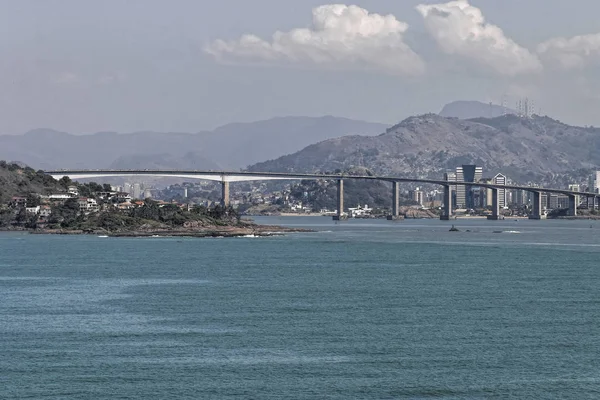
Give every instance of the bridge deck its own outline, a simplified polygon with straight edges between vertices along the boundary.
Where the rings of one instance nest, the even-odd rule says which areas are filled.
[[[253,172],[229,171],[202,171],[180,170],[56,170],[44,172],[58,179],[67,176],[72,179],[77,178],[84,179],[115,176],[143,176],[188,178],[224,182],[237,182],[261,180],[308,180],[323,179],[338,180],[342,179],[365,180],[372,180],[390,182],[399,182],[431,184],[445,186],[475,186],[496,189],[506,189],[523,190],[531,192],[538,192],[562,194],[570,196],[574,195],[592,197],[600,197],[600,193],[581,192],[552,188],[547,188],[513,185],[501,185],[485,183],[459,182],[440,180],[386,176],[364,176],[337,174],[315,174],[293,173]]]

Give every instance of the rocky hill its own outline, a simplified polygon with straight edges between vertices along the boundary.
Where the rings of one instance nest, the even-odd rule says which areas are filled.
[[[429,114],[409,118],[390,128],[384,133],[376,137],[350,136],[328,140],[309,146],[299,152],[273,160],[253,165],[250,169],[254,171],[302,172],[331,171],[359,166],[367,167],[377,174],[439,178],[444,171],[466,163],[474,163],[484,167],[484,176],[501,171],[519,182],[543,181],[554,174],[567,173],[578,170],[596,168],[600,163],[600,129],[570,126],[547,117],[537,117],[525,119],[510,115],[489,119],[462,120]]]
[[[240,169],[254,163],[297,151],[312,143],[349,134],[376,135],[385,130],[388,125],[331,117],[283,117],[264,121],[226,125],[211,132],[189,133],[172,133],[140,132],[128,134],[120,134],[112,132],[102,132],[91,135],[77,135],[46,129],[37,129],[22,135],[0,135],[0,159],[20,161],[39,169],[84,168],[115,168],[132,169],[136,168],[187,169]]]
[[[17,164],[11,164],[0,160],[0,206],[8,203],[13,196],[21,196],[25,197],[33,193],[42,194],[47,194],[66,191],[65,187],[61,186],[59,182],[54,179],[50,176],[27,167],[23,167]]]

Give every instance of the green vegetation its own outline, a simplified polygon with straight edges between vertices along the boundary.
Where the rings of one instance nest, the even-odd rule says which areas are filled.
[[[183,209],[175,204],[162,205],[147,198],[143,205],[128,210],[118,211],[114,210],[97,212],[86,215],[75,211],[69,200],[62,206],[56,208],[56,213],[53,213],[49,221],[49,228],[74,230],[91,231],[103,230],[111,232],[117,232],[156,229],[163,229],[168,230],[172,229],[227,226],[235,226],[240,224],[240,216],[231,208],[226,208],[219,206],[212,208],[197,206],[193,207],[189,210]]]
[[[0,161],[0,204],[6,204],[11,200],[13,196],[21,196],[26,197],[32,193],[44,195],[62,190],[59,182],[41,171],[36,171],[29,167],[22,167],[17,164],[10,164],[5,161]]]

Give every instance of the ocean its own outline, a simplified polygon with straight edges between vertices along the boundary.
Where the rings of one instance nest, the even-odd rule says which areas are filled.
[[[359,220],[337,223],[325,217],[264,217],[256,222],[311,228],[318,232],[263,238],[103,238],[95,236],[62,236],[0,233],[0,399],[12,399],[503,399],[512,398],[600,399],[600,221],[563,221],[407,220],[403,221]],[[448,232],[453,223],[461,232]]]

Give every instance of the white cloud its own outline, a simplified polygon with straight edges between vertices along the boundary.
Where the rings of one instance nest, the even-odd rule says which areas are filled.
[[[566,69],[580,69],[592,64],[600,62],[600,34],[596,34],[582,35],[569,38],[560,37],[551,39],[543,43],[538,46],[538,51],[543,60],[548,63],[556,63],[560,67]]]
[[[250,34],[244,35],[238,40],[231,41],[217,40],[206,46],[205,51],[221,62],[255,62],[271,64],[285,64],[308,65],[339,69],[364,69],[377,70],[396,75],[416,75],[422,72],[425,67],[421,58],[404,42],[403,35],[408,28],[407,24],[398,20],[392,15],[383,16],[371,13],[361,7],[336,4],[314,7],[312,26],[308,28],[295,29],[288,32],[277,31],[270,42]]]
[[[433,37],[441,49],[447,54],[458,55],[470,60],[501,75],[513,76],[541,71],[542,67],[540,60],[526,48],[522,47],[506,36],[501,28],[486,22],[481,10],[469,4],[468,0],[458,0],[446,3],[429,5],[423,4],[417,6],[418,12],[423,16],[426,29]]]

